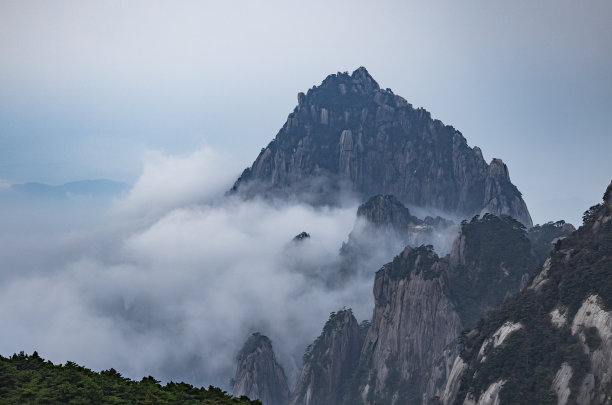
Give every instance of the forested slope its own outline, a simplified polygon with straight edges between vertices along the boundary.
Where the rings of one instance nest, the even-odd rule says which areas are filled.
[[[244,404],[261,405],[261,401],[251,401],[247,397],[233,398],[220,389],[211,386],[207,389],[194,387],[188,384],[171,382],[163,386],[151,376],[144,378],[140,381],[134,381],[124,377],[112,368],[98,373],[71,362],[61,365],[56,365],[43,359],[35,352],[31,355],[26,355],[22,352],[9,358],[0,356],[0,404],[7,404],[173,404],[240,405]]]

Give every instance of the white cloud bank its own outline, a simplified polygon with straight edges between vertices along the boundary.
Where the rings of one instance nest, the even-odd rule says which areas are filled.
[[[145,153],[142,174],[127,197],[119,203],[119,210],[131,213],[163,213],[173,208],[191,204],[209,202],[222,195],[228,189],[228,185],[237,178],[240,169],[231,158],[219,154],[208,147],[204,146],[192,153],[182,156],[171,156],[159,151],[150,151]]]
[[[184,380],[197,385],[219,385],[225,388],[235,369],[234,356],[250,333],[259,331],[270,336],[287,373],[294,377],[304,349],[319,333],[330,312],[346,306],[352,307],[360,320],[371,316],[373,273],[332,291],[318,277],[330,267],[353,225],[357,203],[335,208],[316,208],[300,204],[271,203],[257,199],[247,201],[222,197],[239,173],[237,166],[205,146],[192,154],[176,157],[157,152],[146,155],[143,174],[127,196],[117,202],[110,213],[92,212],[100,217],[94,230],[52,232],[43,225],[15,241],[5,230],[0,239],[12,242],[0,250],[4,265],[1,269],[0,304],[0,353],[5,356],[21,350],[35,351],[55,362],[75,361],[96,370],[114,368],[133,379],[148,375],[167,380]],[[291,239],[302,231],[308,231],[312,237],[298,244]]]

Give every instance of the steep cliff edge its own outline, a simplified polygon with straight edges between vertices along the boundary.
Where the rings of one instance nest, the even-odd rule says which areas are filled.
[[[348,381],[357,364],[363,340],[363,331],[350,310],[343,310],[331,314],[330,318],[325,325],[321,334],[313,344],[308,348],[304,358],[304,364],[302,368],[295,388],[290,400],[289,405],[338,405],[344,393],[343,382]]]
[[[404,252],[377,272],[374,288],[375,306],[372,322],[362,349],[359,369],[364,370],[358,390],[361,402],[370,404],[375,403],[405,404],[422,403],[426,385],[431,377],[435,362],[453,342],[462,328],[461,320],[451,300],[447,277],[448,263],[439,259],[431,249],[424,247],[413,249],[407,247]]]
[[[465,221],[449,255],[440,259],[429,246],[408,247],[390,263],[377,272],[374,286],[375,306],[372,320],[361,352],[359,366],[352,380],[354,391],[345,396],[343,403],[386,404],[430,404],[443,389],[444,382],[451,376],[455,359],[459,351],[457,338],[464,327],[471,326],[489,310],[501,304],[504,298],[518,291],[529,279],[531,270],[537,265],[537,258],[526,235],[524,226],[510,217],[500,217],[486,214],[481,218],[475,217],[469,222]]]
[[[437,209],[465,218],[489,212],[498,215],[511,215],[529,228],[532,224],[530,215],[518,189],[511,183],[507,167],[500,159],[493,159],[490,164],[486,164],[478,147],[470,148],[460,132],[432,118],[426,110],[415,108],[390,90],[382,90],[363,66],[350,74],[342,73],[330,75],[318,86],[298,95],[298,104],[272,142],[263,149],[251,167],[244,171],[231,190],[248,194],[264,194],[285,195],[316,203],[332,201],[346,191],[355,193],[362,198],[380,194],[392,194],[406,204]]]
[[[462,337],[463,345],[461,356],[457,358],[451,373],[453,380],[448,379],[440,399],[443,404],[580,404],[612,404],[612,183],[604,193],[604,201],[585,212],[583,226],[571,235],[557,242],[554,249],[527,288],[505,302],[501,308],[490,313],[471,331]],[[501,341],[495,337],[504,335]]]
[[[330,318],[321,335],[307,351],[304,364],[290,403],[294,405],[339,404],[430,404],[439,399],[456,397],[467,364],[459,357],[458,337],[464,328],[475,326],[476,321],[526,285],[539,262],[524,225],[511,218],[486,214],[481,218],[477,216],[470,221],[463,221],[451,251],[446,257],[439,257],[430,246],[407,247],[392,262],[385,265],[376,273],[374,289],[375,305],[372,321],[365,338],[360,334],[356,321],[350,312],[342,311]],[[390,196],[376,196],[359,209],[359,213],[372,227],[394,232],[399,229],[427,224],[412,215],[398,200]],[[511,324],[501,329],[491,341],[493,345],[500,345],[522,325]],[[486,394],[492,397],[499,394],[504,384],[500,382]],[[539,236],[544,245],[557,231],[548,236]],[[489,356],[483,348],[482,358]]]
[[[233,383],[233,395],[238,397],[244,395],[250,398],[261,400],[264,405],[286,405],[289,397],[289,391],[285,375],[283,369],[277,362],[269,338],[258,333],[255,333],[248,338],[243,347],[237,356],[237,368]]]

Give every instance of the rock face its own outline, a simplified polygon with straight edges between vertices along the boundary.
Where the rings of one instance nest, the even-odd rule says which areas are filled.
[[[376,195],[358,207],[356,221],[347,241],[340,250],[340,273],[345,277],[360,272],[371,274],[374,270],[379,268],[398,252],[408,245],[414,247],[422,245],[433,245],[436,251],[445,253],[449,251],[456,236],[459,228],[456,224],[439,216],[435,218],[427,217],[423,220],[412,215],[409,210],[395,197],[391,195]]]
[[[449,254],[440,258],[430,246],[407,247],[391,262],[383,266],[376,274],[374,287],[375,307],[372,320],[365,336],[350,311],[341,311],[331,317],[320,336],[307,351],[304,364],[290,401],[291,405],[344,404],[427,405],[439,400],[449,404],[460,394],[461,380],[470,363],[459,357],[458,336],[465,327],[473,327],[478,319],[526,284],[538,262],[524,226],[512,218],[487,214],[464,222]],[[374,228],[381,227],[389,230],[426,223],[412,216],[398,200],[391,197],[377,196],[360,208],[359,212]],[[498,348],[512,341],[514,335],[523,330],[523,324],[517,321],[496,326],[488,340],[483,339],[476,350],[484,364]],[[497,378],[470,399],[475,403],[497,403],[506,381]]]
[[[489,310],[501,304],[504,298],[518,291],[530,276],[530,272],[538,263],[523,226],[512,218],[488,215],[464,223],[449,255],[441,259],[428,247],[408,248],[392,262],[386,265],[377,273],[374,287],[375,307],[372,323],[363,346],[360,361],[360,368],[368,371],[360,377],[359,393],[362,403],[417,404],[429,404],[437,397],[451,397],[458,389],[459,375],[462,367],[456,360],[459,350],[457,339],[462,329],[472,325]],[[513,328],[500,330],[491,345],[504,340]],[[455,380],[454,386],[444,387],[447,379]]]
[[[318,339],[309,347],[305,356],[305,361],[299,376],[297,383],[290,401],[290,405],[338,405],[344,393],[343,386],[337,383],[348,381],[357,364],[363,339],[363,334],[351,310],[343,310],[331,315]]]
[[[378,195],[372,197],[358,208],[357,216],[365,220],[378,227],[388,227],[399,232],[402,232],[412,227],[415,227],[423,224],[423,221],[411,215],[410,211],[393,195]]]
[[[590,362],[590,369],[584,378],[577,396],[577,401],[580,405],[595,403],[602,397],[607,397],[608,401],[612,403],[612,309],[605,310],[603,300],[597,295],[590,295],[583,302],[573,320],[571,327],[572,334],[578,337]]]
[[[266,336],[256,333],[248,338],[237,357],[237,368],[233,385],[233,395],[238,396],[245,395],[252,399],[260,399],[264,405],[286,405],[289,397],[289,391],[285,375],[281,366],[277,362],[272,347],[271,341]]]
[[[506,404],[531,404],[535,403],[566,404],[612,404],[612,183],[606,190],[603,203],[594,206],[585,212],[583,226],[569,236],[556,242],[554,249],[528,287],[506,301],[502,307],[492,312],[464,337],[463,350],[446,382],[440,404],[467,404],[480,403],[483,398],[489,403]]]
[[[372,197],[358,208],[357,215],[357,221],[363,222],[366,229],[361,231],[368,233],[370,238],[373,233],[382,234],[399,242],[399,248],[394,249],[394,253],[401,250],[407,245],[414,247],[422,245],[432,245],[439,254],[447,254],[459,229],[455,223],[439,216],[434,218],[427,216],[422,220],[412,215],[409,210],[394,195],[378,195]],[[349,246],[357,231],[357,226],[349,236]],[[393,253],[387,257],[392,257]]]
[[[491,384],[486,390],[485,392],[481,394],[477,401],[472,397],[474,396],[469,395],[464,402],[464,405],[500,405],[499,393],[505,382],[506,381],[501,380]]]
[[[231,190],[252,194],[292,195],[312,203],[328,202],[347,190],[363,198],[379,194],[391,194],[407,204],[437,209],[464,218],[488,212],[498,215],[511,215],[528,227],[532,226],[531,218],[519,191],[511,182],[506,165],[498,158],[486,164],[478,147],[470,148],[460,132],[432,118],[426,110],[415,108],[390,90],[383,90],[363,67],[351,73],[340,73],[328,76],[320,85],[298,95],[298,104],[272,142],[263,149],[251,167],[245,170]]]
[[[359,393],[362,401],[369,404],[374,403],[406,404],[421,403],[426,395],[425,391],[435,363],[455,340],[462,328],[461,320],[451,300],[447,277],[448,266],[447,262],[439,260],[432,251],[424,247],[414,249],[408,248],[391,263],[385,266],[377,273],[374,288],[375,308],[371,326],[369,330],[361,353],[360,366],[367,371],[360,379]]]

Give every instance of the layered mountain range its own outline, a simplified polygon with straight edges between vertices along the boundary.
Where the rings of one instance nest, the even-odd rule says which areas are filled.
[[[554,247],[551,242],[560,240],[571,232],[571,226],[552,223],[526,230],[522,224],[511,218],[487,214],[462,223],[449,255],[439,258],[431,246],[405,247],[401,253],[377,272],[374,283],[375,306],[371,322],[358,323],[349,309],[332,314],[319,337],[307,348],[299,378],[289,397],[289,405],[382,404],[429,404],[444,396],[445,383],[453,374],[453,366],[460,352],[459,336],[464,329],[474,327],[480,318],[527,285],[532,273],[542,262],[536,252]],[[423,222],[395,203],[391,196],[377,196],[360,206],[358,212],[363,221],[388,232],[412,229],[414,222]],[[267,361],[249,368],[265,375],[278,375],[279,365]],[[245,362],[239,360],[235,387],[244,385],[240,379]],[[263,398],[263,393],[250,391],[251,398]],[[285,386],[287,382],[268,384],[258,386]],[[234,394],[246,394],[243,390],[235,390]],[[256,379],[251,375],[249,381]]]
[[[338,356],[333,347],[318,350],[325,355],[325,359],[309,354],[302,370],[319,370],[321,379],[327,372],[326,367],[340,367],[338,362],[352,365],[353,373],[342,379],[332,380],[335,387],[342,387],[342,400],[331,401],[303,394],[317,391],[318,385],[306,386],[298,384],[293,392],[294,404],[413,404],[426,404],[432,401],[442,388],[459,350],[457,338],[465,327],[473,327],[486,311],[496,307],[526,284],[538,263],[533,247],[523,226],[511,218],[487,214],[482,218],[474,218],[470,223],[464,223],[450,253],[444,257],[439,257],[430,246],[407,247],[391,262],[383,266],[376,274],[374,285],[375,306],[372,319],[358,355],[347,357]],[[357,331],[349,328],[340,328],[346,334],[344,341],[356,341]],[[325,341],[325,328],[318,342]],[[344,323],[356,325],[356,320]]]
[[[392,194],[407,205],[439,210],[453,217],[470,218],[474,215],[488,213],[512,216],[528,227],[532,226],[531,217],[518,189],[511,183],[507,166],[499,159],[494,159],[487,165],[479,147],[471,148],[458,130],[432,118],[429,112],[420,108],[416,109],[403,98],[394,94],[390,89],[382,90],[365,68],[361,67],[351,74],[341,73],[330,75],[318,86],[298,95],[298,104],[274,139],[261,152],[250,168],[245,170],[235,184],[232,190],[247,195],[259,194],[290,197],[314,203],[326,203],[338,201],[344,193],[353,193],[363,200],[378,194]]]
[[[284,197],[314,204],[338,203],[347,193],[361,199],[354,228],[339,251],[338,265],[327,270],[331,289],[359,272],[367,271],[384,257],[373,281],[374,306],[371,319],[360,324],[349,309],[332,313],[318,338],[306,349],[301,372],[285,403],[293,405],[453,404],[476,405],[520,404],[610,404],[612,400],[612,297],[612,184],[605,193],[604,202],[589,209],[579,230],[561,220],[533,227],[529,213],[518,189],[511,183],[506,165],[497,158],[486,164],[478,147],[470,148],[460,132],[433,119],[425,110],[415,108],[388,89],[383,91],[363,67],[350,74],[340,73],[327,77],[321,85],[298,95],[298,104],[279,133],[235,183],[232,192],[247,196]],[[266,375],[281,375],[270,362],[250,369],[263,369]],[[460,224],[436,215],[418,219],[411,211],[442,213]],[[237,370],[237,385],[243,384]],[[250,392],[261,399],[262,393]]]
[[[578,230],[562,221],[533,226],[526,204],[510,179],[508,169],[499,158],[486,163],[478,146],[470,148],[461,133],[411,105],[388,89],[382,90],[364,67],[352,72],[329,75],[322,84],[298,95],[298,104],[277,135],[235,183],[231,192],[243,197],[283,198],[315,205],[342,203],[348,197],[363,200],[356,213],[355,225],[331,262],[302,260],[312,236],[304,230],[288,242],[283,254],[300,258],[282,261],[312,287],[345,294],[361,294],[348,289],[355,277],[373,278],[374,305],[371,318],[359,323],[350,308],[331,313],[318,338],[306,347],[297,381],[290,381],[274,352],[271,339],[259,332],[250,335],[236,357],[236,371],[231,383],[234,399],[218,388],[198,389],[185,384],[168,383],[164,388],[151,376],[136,384],[111,369],[98,374],[70,363],[57,367],[34,354],[2,359],[0,392],[12,403],[41,402],[90,402],[193,403],[262,403],[266,405],[409,405],[612,404],[612,182],[605,191],[603,202],[588,209]],[[96,182],[56,187],[31,184],[12,187],[21,194],[42,193],[61,199],[72,196],[74,190],[119,192],[119,185]]]

